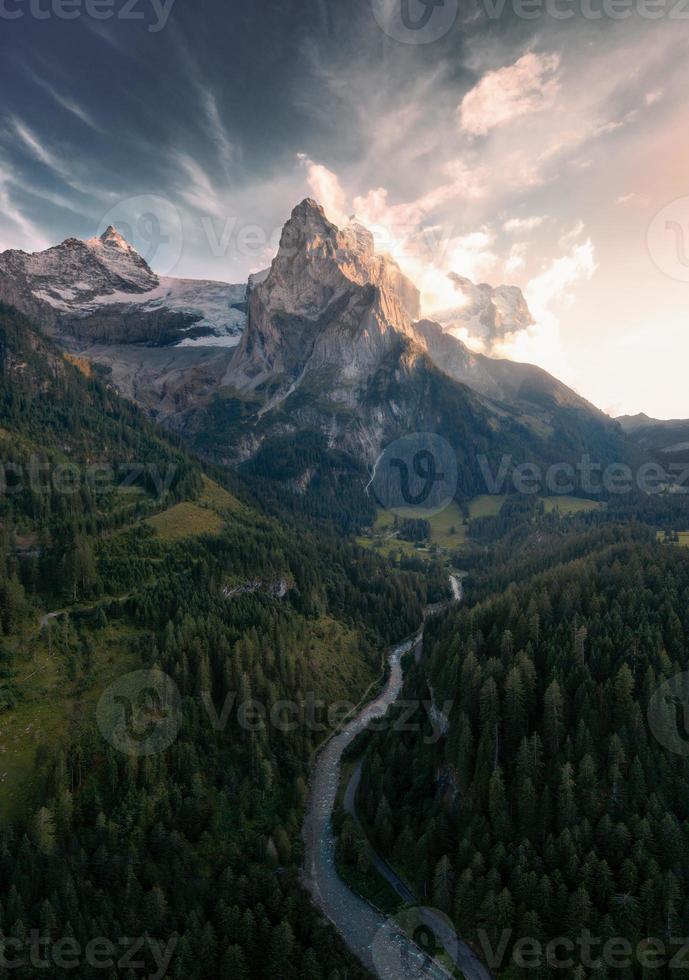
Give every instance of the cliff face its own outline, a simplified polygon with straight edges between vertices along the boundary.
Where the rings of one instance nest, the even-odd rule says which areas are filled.
[[[419,315],[419,292],[391,259],[375,253],[372,234],[354,221],[341,230],[327,220],[321,206],[307,199],[295,208],[283,230],[279,250],[266,279],[251,291],[248,323],[226,381],[242,391],[253,391],[267,385],[271,390],[273,399],[286,396],[307,379],[328,373],[329,392],[346,398],[404,338],[414,344],[413,319]]]
[[[201,338],[207,346],[231,346],[237,343],[246,318],[243,306],[246,296],[246,287],[208,281],[196,281],[157,276],[131,245],[114,228],[110,227],[100,236],[84,241],[71,238],[56,246],[33,254],[12,250],[0,254],[0,300],[17,308],[64,345],[70,347],[86,343],[138,344],[152,346],[198,343]]]

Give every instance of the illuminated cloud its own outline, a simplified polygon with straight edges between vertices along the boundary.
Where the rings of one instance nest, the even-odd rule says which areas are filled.
[[[557,72],[561,60],[557,54],[537,54],[529,52],[517,60],[514,64],[486,73],[476,86],[463,97],[459,110],[461,127],[467,133],[476,136],[484,135],[494,128],[514,121],[522,117],[551,108],[555,103],[560,88]]]

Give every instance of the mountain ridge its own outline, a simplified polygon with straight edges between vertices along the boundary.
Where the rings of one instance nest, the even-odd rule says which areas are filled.
[[[111,343],[124,342],[160,346],[195,343],[202,339],[209,346],[236,344],[246,318],[243,310],[247,289],[245,284],[235,285],[208,280],[193,280],[159,276],[112,225],[103,234],[86,240],[70,238],[41,252],[27,253],[20,250],[8,250],[0,254],[0,298],[26,314],[63,344],[74,347],[85,341]]]
[[[72,353],[107,365],[121,391],[215,462],[236,465],[251,459],[274,439],[293,439],[306,432],[320,434],[329,450],[344,451],[369,467],[387,443],[411,431],[445,434],[467,469],[466,492],[482,489],[474,458],[479,449],[489,456],[513,454],[517,462],[556,463],[587,453],[606,461],[628,460],[632,447],[619,425],[542,369],[477,354],[435,321],[421,319],[419,291],[390,256],[377,254],[372,233],[353,218],[341,229],[331,222],[318,202],[308,198],[296,205],[283,229],[279,248],[270,268],[236,289],[246,298],[235,306],[245,325],[232,340],[236,347],[206,347],[203,337],[191,339],[188,322],[179,310],[142,308],[154,272],[113,227],[85,244],[73,239],[33,257],[15,253],[0,254],[0,298],[7,264],[63,273],[68,260],[85,259],[95,269],[83,295],[97,298],[97,311],[72,321],[56,318],[38,323]],[[32,314],[40,287],[19,275],[20,299]],[[123,284],[136,299],[135,312],[119,303]],[[476,288],[487,303],[495,305],[496,291],[485,285]],[[511,302],[530,318],[521,293],[510,292]],[[72,285],[52,281],[55,289],[82,289],[74,269]]]

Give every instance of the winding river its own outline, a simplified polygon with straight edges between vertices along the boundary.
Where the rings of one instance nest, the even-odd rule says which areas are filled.
[[[304,826],[305,856],[303,878],[314,902],[336,927],[349,948],[373,974],[386,980],[446,980],[451,975],[404,934],[394,920],[380,912],[351,890],[338,875],[335,864],[335,839],[332,826],[332,818],[339,784],[342,754],[355,737],[374,719],[383,716],[399,695],[403,681],[401,662],[403,655],[422,642],[423,626],[416,635],[393,648],[389,655],[389,676],[382,692],[359,712],[342,731],[329,740],[318,755],[312,775],[311,789]],[[419,909],[417,913],[419,923],[427,926],[440,941],[468,980],[490,980],[490,974],[464,943],[456,937],[447,920],[428,909]],[[378,855],[374,862],[407,904],[413,904],[413,896]],[[452,575],[450,582],[454,602],[462,600],[461,577]]]

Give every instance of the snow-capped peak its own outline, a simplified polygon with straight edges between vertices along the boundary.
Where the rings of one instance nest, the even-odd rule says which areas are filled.
[[[111,224],[101,235],[90,238],[85,243],[87,247],[93,254],[100,264],[117,277],[121,282],[141,291],[146,291],[156,287],[159,282],[158,278],[146,262],[135,249]]]
[[[135,251],[126,240],[117,230],[114,226],[110,225],[100,236],[100,241],[104,244],[109,244],[114,245],[128,251]]]

